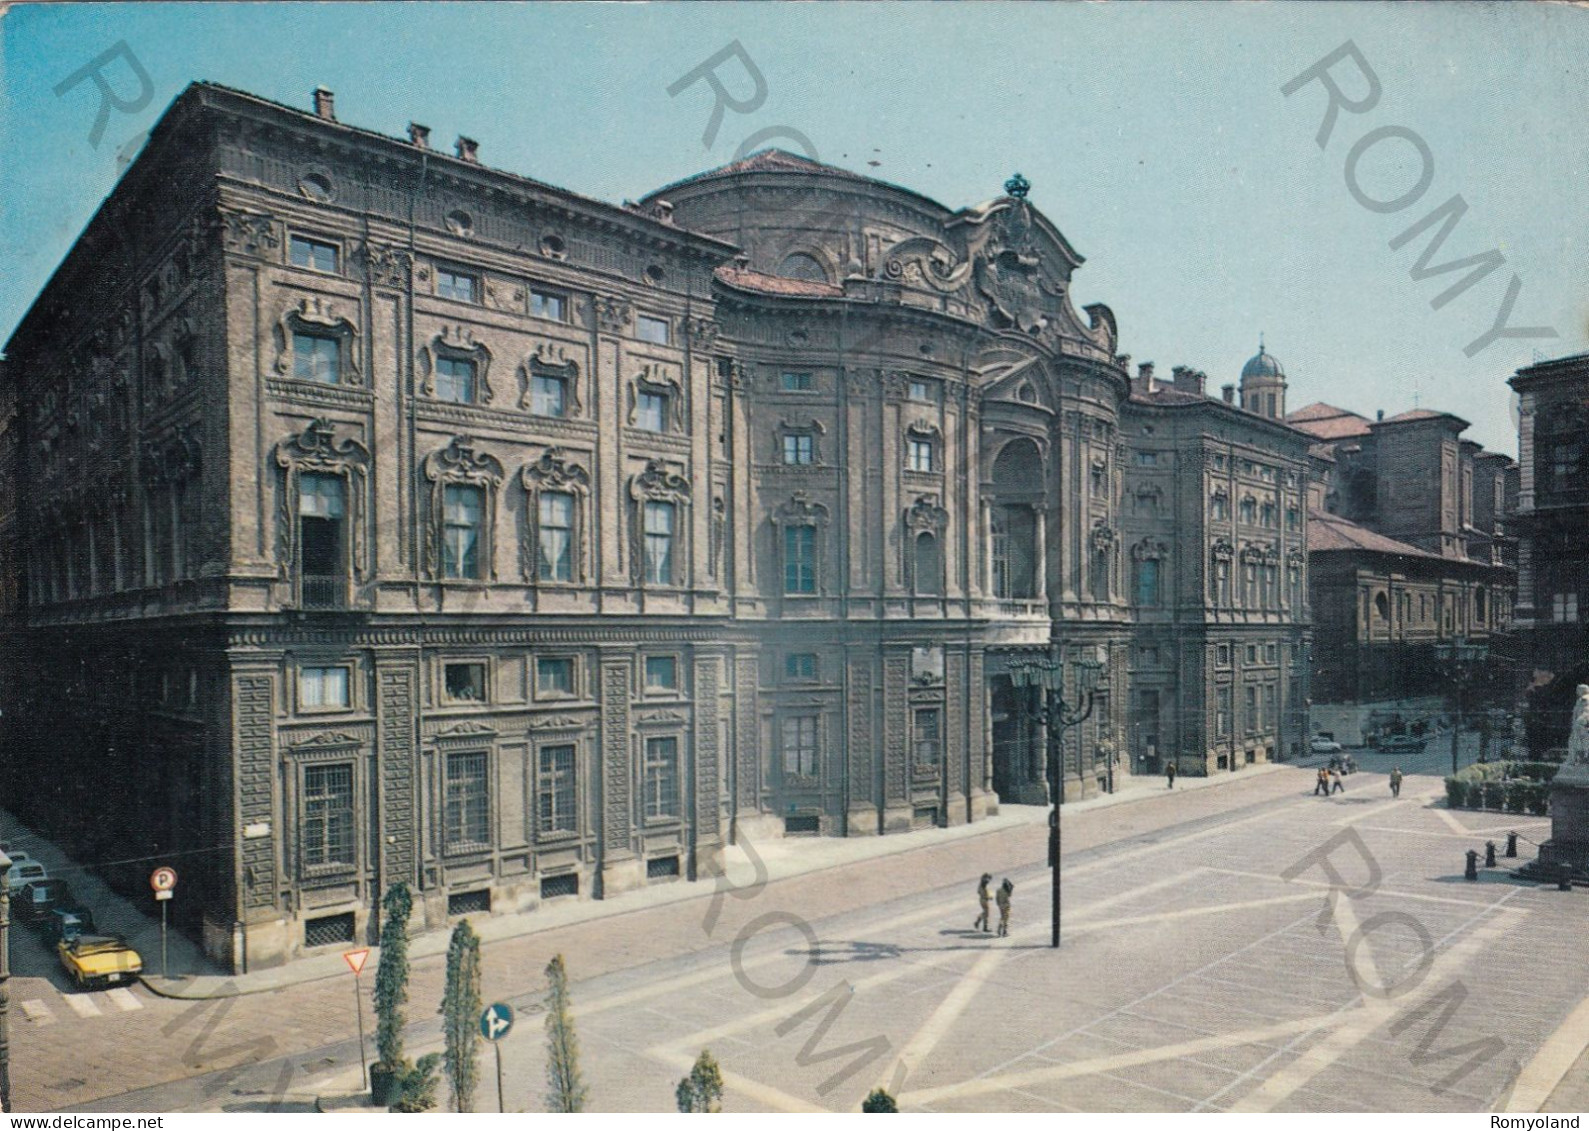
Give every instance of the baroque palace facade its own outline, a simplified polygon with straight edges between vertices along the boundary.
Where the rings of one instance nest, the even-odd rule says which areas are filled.
[[[483,165],[469,138],[444,155],[416,124],[405,142],[339,123],[327,91],[310,114],[202,83],[177,98],[10,340],[2,396],[0,547],[8,663],[0,690],[12,798],[23,816],[129,891],[159,862],[182,874],[173,913],[220,962],[245,970],[370,935],[378,894],[397,880],[413,885],[426,922],[712,874],[733,837],[880,834],[974,821],[1006,803],[1048,798],[1043,742],[1009,679],[1010,662],[1051,652],[1106,665],[1096,712],[1064,745],[1069,797],[1089,796],[1135,768],[1214,772],[1289,754],[1304,739],[1308,618],[1301,560],[1307,445],[1244,380],[1242,405],[1202,396],[1200,375],[1130,378],[1107,307],[1072,308],[1068,284],[1081,259],[1013,178],[993,202],[955,212],[913,192],[771,150],[617,208]]]

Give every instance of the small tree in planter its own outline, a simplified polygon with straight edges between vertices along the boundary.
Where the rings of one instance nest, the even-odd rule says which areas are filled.
[[[721,1111],[721,1100],[724,1090],[723,1080],[719,1066],[708,1050],[703,1050],[688,1075],[681,1079],[676,1089],[676,1104],[680,1113],[716,1113]]]
[[[546,1098],[546,1109],[551,1112],[581,1112],[588,1093],[579,1068],[579,1051],[571,1013],[566,970],[560,953],[552,958],[545,970],[548,983],[545,1022],[548,1042],[547,1071],[549,1089]]]
[[[472,1100],[478,1077],[477,1050],[479,1017],[482,1011],[479,940],[468,921],[459,921],[453,932],[447,955],[446,985],[441,1008],[445,1038],[444,1063],[456,1111],[472,1112]]]
[[[437,1101],[438,1078],[437,1071],[442,1059],[441,1053],[430,1053],[420,1058],[416,1065],[403,1074],[400,1084],[400,1094],[392,1110],[402,1113],[421,1113],[433,1110]]]
[[[403,1048],[404,1008],[407,1002],[409,973],[407,928],[412,909],[412,899],[406,884],[399,882],[389,888],[383,901],[386,916],[380,935],[380,953],[373,997],[376,1016],[377,1059],[370,1069],[372,1100],[377,1105],[389,1107],[399,1102],[405,1076],[413,1069],[406,1061]]]
[[[864,1100],[861,1109],[862,1113],[898,1113],[897,1103],[892,1095],[880,1087],[874,1089]]]

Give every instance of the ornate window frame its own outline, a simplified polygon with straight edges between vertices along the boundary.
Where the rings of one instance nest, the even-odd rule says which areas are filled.
[[[367,854],[362,833],[368,818],[367,808],[361,803],[368,785],[364,770],[368,744],[361,738],[341,731],[322,731],[286,746],[283,752],[288,771],[291,794],[287,806],[292,825],[287,843],[291,845],[293,872],[299,880],[321,882],[336,877],[355,875],[365,866]],[[307,779],[309,769],[345,765],[350,769],[352,839],[351,860],[312,864],[307,863],[305,848],[308,812]]]
[[[465,436],[455,436],[445,448],[433,452],[423,461],[423,475],[431,485],[428,517],[424,527],[426,575],[436,584],[478,585],[496,580],[495,555],[495,535],[498,495],[504,479],[503,465],[494,455],[477,449],[475,440]],[[484,499],[479,552],[483,567],[480,576],[474,579],[444,577],[442,548],[444,537],[444,493],[447,486],[472,486],[481,488]]]
[[[356,324],[348,317],[339,313],[337,306],[318,296],[308,296],[282,313],[277,321],[274,332],[277,355],[273,367],[277,376],[307,384],[315,384],[295,376],[294,336],[299,333],[336,338],[339,342],[338,358],[339,372],[335,387],[360,387],[363,383],[356,357],[356,346],[359,334]]]
[[[775,446],[776,462],[778,466],[788,468],[813,467],[823,465],[825,456],[823,438],[826,433],[825,425],[819,420],[814,419],[804,422],[786,419],[780,420],[775,431]],[[812,448],[811,459],[807,462],[790,462],[784,459],[784,439],[790,436],[807,436],[811,438]]]
[[[949,522],[949,514],[939,503],[938,495],[924,494],[917,497],[903,517],[903,526],[907,536],[904,540],[902,570],[908,588],[913,594],[925,596],[943,596],[947,588],[947,566],[944,548],[944,532]],[[938,577],[931,580],[929,587],[924,589],[918,575],[917,544],[921,535],[929,535],[935,539]]]
[[[1114,575],[1118,544],[1118,534],[1102,517],[1095,520],[1089,536],[1089,545],[1091,552],[1091,568],[1090,575],[1092,599],[1107,601],[1112,599],[1115,587]]]
[[[826,594],[826,532],[831,520],[829,509],[822,503],[813,501],[807,492],[797,491],[770,514],[769,520],[776,533],[774,540],[780,578],[785,575],[783,531],[793,527],[812,527],[815,532],[813,539],[813,571],[815,584],[814,593],[782,593],[783,585],[778,588],[784,597],[803,598],[820,597]]]
[[[526,494],[526,509],[520,561],[522,578],[531,585],[567,586],[585,583],[589,575],[586,531],[592,527],[589,518],[591,478],[586,468],[561,447],[546,448],[537,461],[523,466],[519,475]],[[543,491],[570,494],[574,500],[570,537],[571,577],[566,581],[539,578],[540,512],[540,497]]]
[[[421,378],[420,392],[427,398],[436,400],[437,361],[442,358],[470,361],[475,365],[475,395],[470,405],[489,405],[495,397],[488,377],[493,354],[483,343],[475,341],[472,330],[466,325],[447,325],[419,349],[419,357]]]
[[[907,424],[904,430],[906,442],[903,467],[906,474],[940,476],[944,473],[945,454],[942,430],[935,425],[925,420],[916,420]],[[925,440],[931,445],[930,470],[922,471],[911,466],[910,440]]]
[[[667,412],[664,422],[667,426],[661,434],[674,435],[687,435],[683,381],[660,363],[646,363],[626,384],[627,405],[626,420],[628,426],[637,428],[639,399],[641,393],[666,396],[667,400]]]
[[[275,448],[275,461],[282,474],[278,482],[281,492],[278,510],[277,553],[278,577],[292,585],[294,604],[301,600],[301,574],[297,544],[300,516],[300,484],[303,474],[321,474],[341,477],[344,481],[344,499],[348,514],[345,553],[349,576],[354,585],[364,585],[370,578],[367,522],[371,457],[368,448],[358,439],[348,435],[338,439],[338,427],[325,417],[316,417],[301,431],[278,442]]]
[[[658,588],[656,584],[647,582],[645,567],[645,503],[662,502],[673,504],[675,511],[672,549],[673,559],[673,578],[670,584],[659,587],[665,589],[683,589],[688,587],[687,580],[693,576],[689,552],[690,540],[686,535],[690,528],[688,520],[691,503],[691,484],[683,474],[672,470],[661,459],[648,459],[643,470],[632,476],[629,483],[631,540],[630,567],[631,579],[636,588]]]
[[[534,415],[534,379],[538,376],[547,376],[561,379],[564,383],[565,399],[565,411],[562,417],[542,417],[542,419],[575,419],[584,417],[584,400],[580,386],[580,368],[577,361],[568,357],[565,346],[543,342],[518,366],[522,389],[518,408]]]

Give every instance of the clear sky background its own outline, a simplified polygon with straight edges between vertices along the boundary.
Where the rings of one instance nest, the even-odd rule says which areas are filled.
[[[1270,3],[1029,5],[497,4],[15,5],[0,18],[0,335],[3,342],[116,180],[125,152],[190,80],[211,80],[308,110],[314,85],[335,89],[340,120],[400,137],[410,119],[428,124],[441,147],[461,132],[479,140],[481,161],[615,203],[729,159],[755,131],[789,126],[811,140],[820,159],[897,182],[956,207],[992,198],[1015,169],[1033,182],[1031,197],[1088,260],[1074,280],[1075,305],[1104,301],[1117,313],[1123,350],[1160,368],[1184,363],[1208,371],[1211,389],[1234,379],[1262,333],[1289,375],[1291,409],[1320,399],[1365,413],[1443,407],[1473,422],[1470,438],[1515,455],[1507,376],[1533,360],[1589,350],[1589,12],[1561,4]],[[1428,144],[1434,178],[1422,198],[1394,213],[1371,212],[1352,198],[1343,173],[1348,151],[1367,131],[1404,126]],[[1499,248],[1508,263],[1436,311],[1429,302],[1462,276],[1409,277],[1429,233],[1394,251],[1388,241],[1459,192],[1470,208],[1434,263]],[[1326,150],[1315,144],[1327,97],[1317,82],[1285,98],[1280,87],[1348,39],[1357,45],[1383,85],[1378,105],[1362,115],[1342,114]],[[669,97],[666,87],[735,39],[765,76],[768,97],[753,113],[727,114],[713,146],[702,145],[712,98],[705,82]],[[122,40],[151,76],[155,96],[138,113],[113,113],[98,148],[88,143],[100,97],[90,81],[57,96],[62,79]],[[1390,139],[1365,153],[1356,178],[1365,192],[1389,201],[1416,182],[1420,166],[1408,142]],[[1513,273],[1523,283],[1510,324],[1554,326],[1556,340],[1499,341],[1470,358],[1463,350],[1493,324]],[[126,97],[138,94],[137,78],[119,62],[104,72]],[[729,63],[720,72],[735,95],[752,91],[744,71]],[[1365,90],[1350,63],[1334,69],[1349,96]]]

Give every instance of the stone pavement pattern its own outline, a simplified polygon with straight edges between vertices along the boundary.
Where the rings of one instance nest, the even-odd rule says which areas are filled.
[[[1381,774],[1352,775],[1347,794],[1325,801],[1308,795],[1310,771],[1288,769],[1224,785],[1066,815],[1066,948],[1049,950],[1042,825],[1008,828],[712,897],[647,908],[494,943],[484,950],[485,999],[511,1000],[522,1016],[502,1050],[510,1110],[537,1110],[544,1071],[539,1005],[542,967],[553,952],[568,956],[593,1110],[671,1110],[673,1084],[705,1046],[725,1068],[727,1110],[853,1110],[874,1083],[890,1084],[907,1110],[1480,1110],[1547,1096],[1507,1096],[1508,1085],[1545,1045],[1581,1052],[1589,1033],[1557,1032],[1589,990],[1581,955],[1586,893],[1461,880],[1461,852],[1512,826],[1537,839],[1542,820],[1444,811],[1435,778],[1410,778],[1399,802],[1390,799]],[[73,1105],[113,1111],[265,1107],[271,1096],[357,1085],[351,990],[344,978],[226,1001],[174,1002],[133,990],[141,1009],[53,1010],[49,1022],[14,1020],[14,1074],[20,1111]],[[1286,869],[1336,839],[1358,836],[1382,873],[1375,892],[1342,897],[1317,865],[1285,879]],[[1016,880],[1014,931],[1006,941],[970,932],[975,877],[984,870]],[[411,1056],[439,1043],[440,960],[417,962],[411,996]],[[1344,838],[1328,857],[1350,885],[1362,883],[1366,865]],[[1390,998],[1364,993],[1361,985],[1407,985]],[[487,1072],[476,1106],[495,1108]]]

